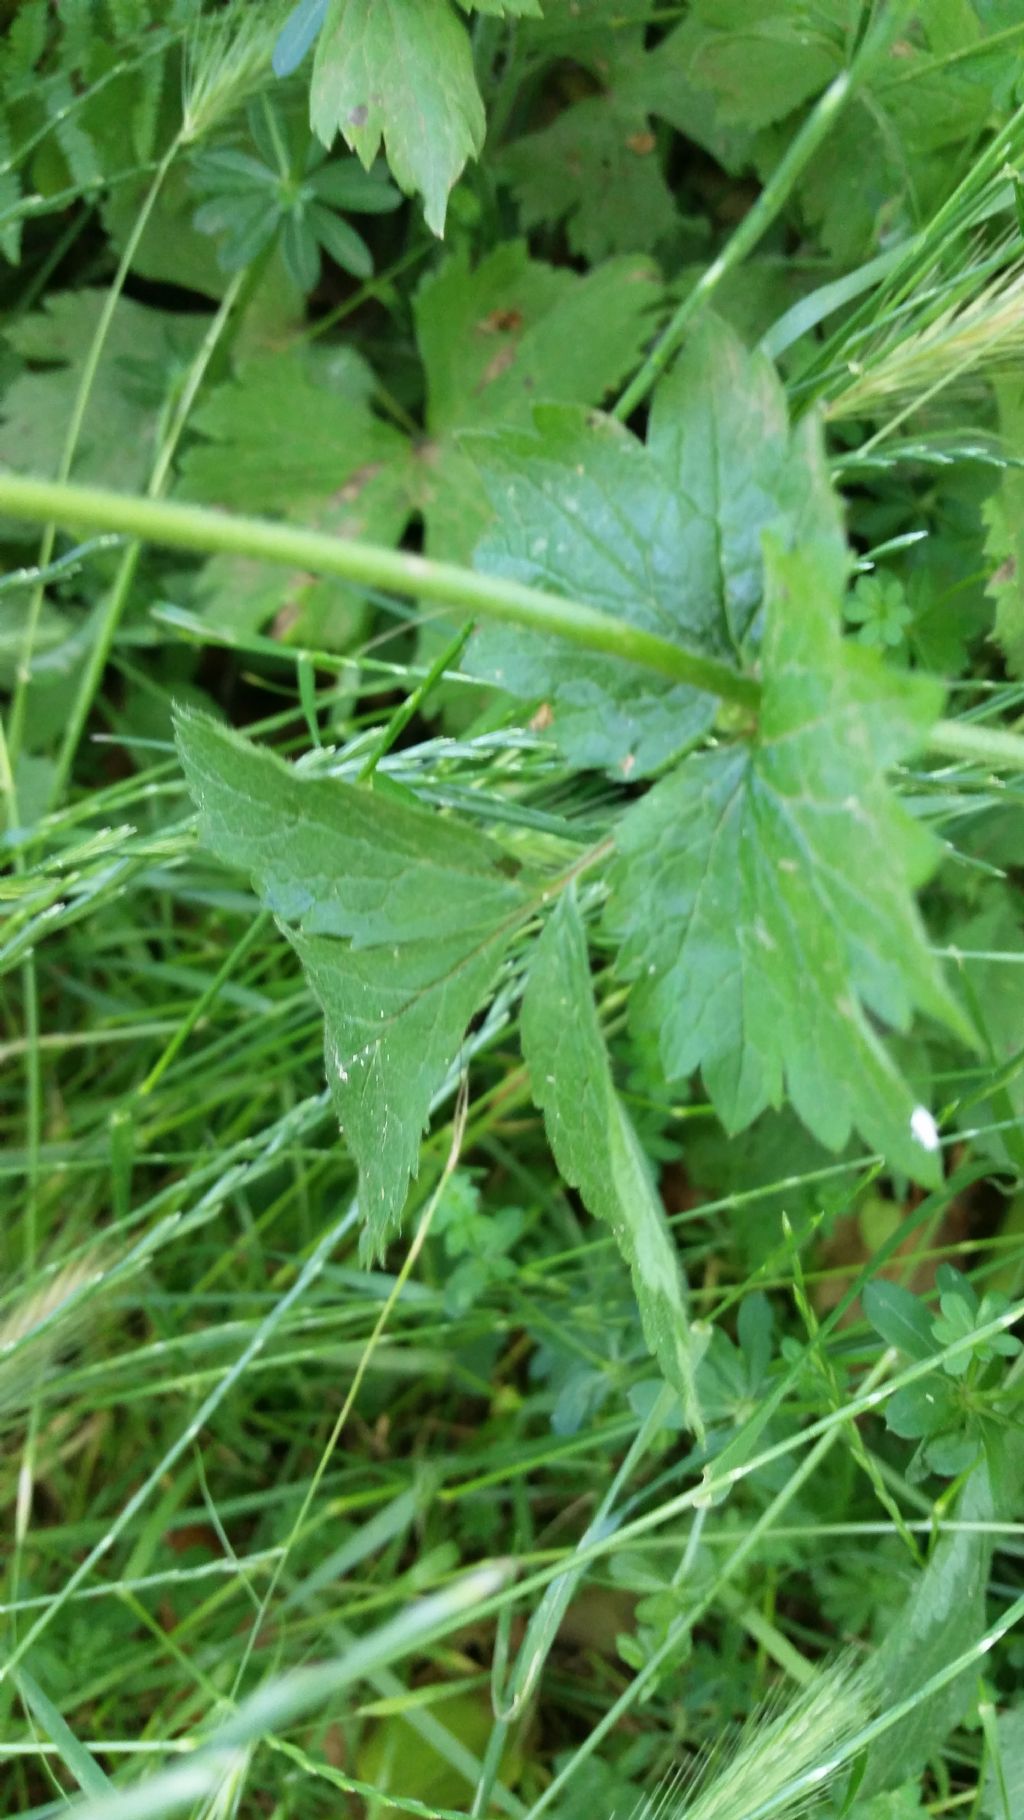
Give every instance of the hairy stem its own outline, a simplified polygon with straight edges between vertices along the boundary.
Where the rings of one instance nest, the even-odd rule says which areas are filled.
[[[439,603],[448,610],[516,624],[649,669],[751,709],[760,697],[757,683],[721,661],[693,652],[584,604],[449,563],[268,520],[224,514],[208,508],[120,494],[109,490],[0,474],[0,512],[35,521],[59,520],[76,526],[120,531],[140,540],[198,552],[235,554],[341,578],[357,584]]]
[[[518,625],[654,671],[756,712],[760,701],[760,683],[732,667],[626,623],[585,604],[453,564],[268,520],[229,515],[212,509],[58,482],[0,474],[0,513],[42,522],[61,521],[92,530],[122,532],[142,541],[200,552],[244,555],[442,604],[447,610]],[[1000,770],[1024,771],[1024,737],[1006,730],[940,719],[927,737],[930,751]]]

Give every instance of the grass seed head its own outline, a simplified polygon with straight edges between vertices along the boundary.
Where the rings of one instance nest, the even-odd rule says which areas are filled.
[[[215,15],[198,15],[188,38],[184,56],[181,139],[188,146],[209,136],[254,95],[270,75],[273,47],[286,11],[278,3],[254,8],[236,0]]]

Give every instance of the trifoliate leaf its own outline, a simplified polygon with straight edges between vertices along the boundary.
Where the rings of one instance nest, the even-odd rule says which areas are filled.
[[[483,106],[477,88],[468,36],[447,0],[330,0],[315,56],[310,99],[311,123],[316,134],[329,146],[338,130],[368,168],[383,142],[391,171],[402,190],[422,193],[427,224],[438,236],[443,233],[448,195],[468,160],[481,150],[485,126]]]
[[[791,432],[782,387],[765,356],[749,353],[724,323],[708,316],[655,396],[646,446],[616,424],[563,410],[538,412],[532,434],[481,438],[470,444],[497,514],[495,527],[476,553],[478,567],[579,599],[706,654],[742,662],[758,641],[762,580],[761,533],[772,524],[794,537],[821,539],[834,569],[842,563],[843,541],[835,499],[825,474],[817,431],[810,419]],[[714,719],[715,701],[687,686],[626,671],[613,660],[567,652],[555,642],[489,627],[479,633],[469,654],[471,667],[515,695],[547,698],[553,710],[552,734],[573,763],[644,776],[693,743]]]
[[[701,1422],[693,1376],[702,1347],[694,1342],[679,1256],[637,1135],[616,1090],[594,1000],[586,935],[571,888],[564,893],[534,950],[522,1010],[522,1040],[534,1098],[542,1110],[555,1159],[566,1182],[579,1190],[588,1209],[609,1226],[631,1273],[645,1335],[668,1383],[681,1397],[690,1424],[700,1432]]]
[[[740,1130],[786,1093],[797,1112],[821,1143],[838,1150],[854,1128],[898,1167],[926,1183],[939,1179],[935,1128],[884,1046],[873,1020],[903,1031],[917,1008],[971,1040],[970,1026],[940,977],[912,896],[934,865],[937,844],[901,807],[885,783],[885,767],[922,740],[939,707],[940,691],[927,681],[887,671],[875,653],[840,641],[840,607],[830,570],[813,547],[792,555],[768,538],[769,600],[763,649],[764,690],[758,730],[752,738],[693,756],[629,811],[617,829],[610,924],[623,941],[622,967],[633,980],[632,1011],[640,1027],[657,1033],[665,1076],[674,1081],[700,1067],[708,1093],[728,1130]]]
[[[70,477],[131,492],[145,482],[155,457],[157,432],[174,382],[185,369],[206,327],[207,319],[200,315],[173,315],[120,298],[91,389]],[[51,293],[43,309],[6,325],[5,336],[30,367],[9,385],[4,395],[0,425],[0,462],[15,470],[51,475],[57,470],[83,368],[107,296],[103,289]]]
[[[500,869],[502,853],[484,836],[432,813],[339,780],[302,776],[271,753],[203,717],[180,714],[176,726],[179,751],[205,843],[221,860],[249,871],[263,903],[281,918],[324,1011],[328,1079],[342,1126],[359,1171],[366,1251],[379,1249],[400,1218],[430,1107],[456,1058],[468,1024],[498,972],[507,943],[531,902],[526,892]]]

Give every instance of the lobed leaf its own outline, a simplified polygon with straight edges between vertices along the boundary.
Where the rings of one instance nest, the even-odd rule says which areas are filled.
[[[427,224],[435,234],[443,234],[448,196],[469,158],[478,154],[483,144],[485,122],[467,35],[447,0],[331,0],[317,43],[310,97],[310,116],[314,131],[329,146],[338,130],[368,168],[383,142],[392,173],[403,190],[422,193]]]
[[[249,871],[262,901],[282,920],[324,1012],[327,1070],[332,1096],[359,1172],[365,1250],[379,1249],[399,1220],[430,1108],[457,1056],[468,1023],[493,983],[509,939],[531,901],[523,888],[500,871],[501,852],[484,836],[422,809],[338,780],[303,777],[279,758],[202,716],[180,713],[176,721],[178,748],[205,842],[223,861]]]
[[[771,525],[793,540],[816,539],[833,573],[842,565],[843,540],[836,501],[826,477],[816,426],[810,420],[791,431],[783,388],[766,357],[748,351],[726,324],[710,316],[695,330],[682,357],[657,391],[645,446],[617,424],[563,409],[538,411],[532,433],[475,438],[471,445],[498,520],[476,554],[483,570],[584,600],[660,635],[714,656],[744,662],[759,644],[763,581],[762,534]],[[570,654],[555,642],[487,626],[470,648],[469,665],[516,696],[544,697],[552,704],[552,733],[573,764],[609,768],[627,776],[651,774],[696,741],[713,721],[717,705],[710,696],[655,676],[631,674],[610,659]]]
[[[750,739],[695,755],[627,812],[617,830],[609,924],[622,941],[622,968],[633,981],[632,1012],[639,1027],[655,1034],[667,1079],[681,1079],[700,1066],[708,1093],[728,1130],[739,1131],[786,1092],[814,1136],[832,1149],[842,1148],[853,1128],[917,1180],[936,1181],[940,1167],[933,1128],[881,1039],[874,1020],[903,1031],[917,1008],[971,1041],[971,1027],[940,976],[912,897],[934,865],[937,843],[903,811],[884,780],[887,765],[922,739],[939,707],[939,689],[924,679],[888,672],[872,651],[842,643],[831,561],[812,549],[790,555],[768,540],[769,602],[763,653],[764,689],[759,729]]]
[[[100,355],[84,415],[70,478],[129,491],[143,484],[153,463],[165,405],[184,365],[194,353],[209,322],[205,315],[181,315],[154,309],[121,296]],[[5,338],[28,365],[5,389],[0,422],[0,461],[16,471],[58,472],[68,423],[107,297],[104,289],[51,292],[41,308],[5,324]]]
[[[202,439],[190,447],[183,466],[184,490],[189,497],[241,510],[257,512],[298,510],[315,513],[318,524],[328,521],[331,503],[356,472],[375,474],[404,455],[404,438],[374,415],[370,405],[374,377],[352,349],[285,351],[245,361],[233,379],[217,388],[195,413],[194,426]]]
[[[647,259],[624,257],[608,261],[583,275],[530,258],[524,241],[508,241],[496,247],[473,267],[466,252],[456,252],[418,288],[414,305],[416,331],[426,379],[428,440],[416,454],[416,501],[426,522],[426,546],[430,554],[468,562],[493,513],[475,461],[465,450],[462,433],[487,428],[529,427],[536,403],[548,399],[597,406],[640,360],[664,295],[658,272]]]

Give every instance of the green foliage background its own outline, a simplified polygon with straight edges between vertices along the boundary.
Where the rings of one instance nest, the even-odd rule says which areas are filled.
[[[597,1810],[743,1820],[814,1811],[827,1820],[1011,1819],[1024,1810],[1021,1658],[1024,940],[1021,924],[1024,372],[1024,17],[1018,0],[572,0],[4,1],[0,47],[0,787],[3,791],[0,1378],[0,1789],[4,1813],[46,1816],[590,1815]]]

